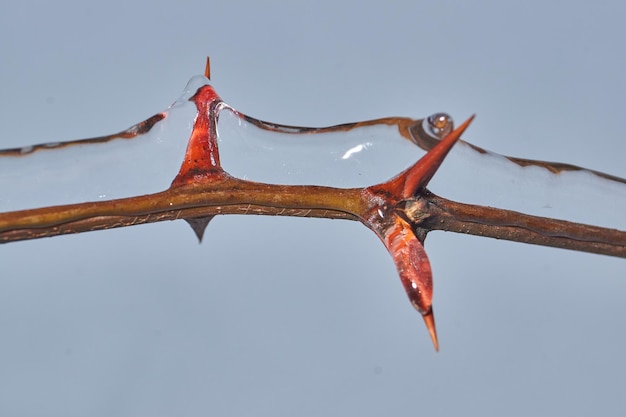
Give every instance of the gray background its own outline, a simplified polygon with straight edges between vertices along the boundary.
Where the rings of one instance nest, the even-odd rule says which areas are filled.
[[[626,411],[625,267],[624,260],[443,233],[431,233],[426,244],[436,278],[435,306],[442,350],[434,353],[420,319],[406,299],[389,256],[374,235],[358,223],[306,219],[225,217],[213,221],[201,246],[181,221],[0,246],[0,416],[162,416],[225,415],[239,416],[526,415],[623,415]],[[623,176],[626,145],[622,115],[626,107],[624,2],[409,2],[382,6],[359,2],[282,3],[108,2],[5,3],[0,8],[1,147],[86,137],[118,131],[168,106],[180,94],[189,76],[202,72],[205,55],[212,55],[214,84],[224,100],[250,115],[276,122],[317,126],[391,115],[420,117],[444,109],[459,120],[476,111],[479,117],[466,136],[473,143],[501,153],[573,163]]]

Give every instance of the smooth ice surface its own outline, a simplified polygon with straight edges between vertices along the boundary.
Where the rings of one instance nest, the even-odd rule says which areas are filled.
[[[432,180],[428,188],[435,193],[450,199],[465,203],[483,205],[507,209],[534,215],[626,230],[626,184],[610,180],[586,171],[567,171],[555,174],[542,167],[536,166],[521,166],[500,155],[491,152],[479,153],[465,143],[457,143]]]
[[[116,138],[105,143],[83,144],[55,149],[44,149],[20,156],[0,156],[0,211],[11,211],[30,208],[85,202],[110,200],[147,194],[162,191],[168,188],[180,168],[197,111],[194,103],[187,100],[208,80],[200,76],[191,79],[180,98],[165,112],[166,117],[155,124],[149,132],[130,139]]]
[[[260,182],[289,185],[322,185],[342,188],[363,187],[383,182],[396,175],[419,159],[425,152],[399,134],[397,127],[382,125],[357,128],[347,131],[316,133],[283,133],[260,128],[244,120],[231,110],[226,108],[221,111],[218,126],[219,145],[222,167],[229,173],[239,178]]]

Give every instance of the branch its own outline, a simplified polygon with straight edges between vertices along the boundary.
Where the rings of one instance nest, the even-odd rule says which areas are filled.
[[[4,213],[0,213],[0,242],[2,243],[135,225],[160,221],[214,216],[218,214],[247,214],[329,218],[358,220],[357,213],[364,211],[359,189],[341,189],[317,186],[286,186],[255,183],[226,176],[222,181],[210,181],[173,187],[161,193],[115,200],[48,207]]]
[[[167,220],[186,219],[200,240],[211,218],[219,214],[251,214],[357,220],[375,232],[392,256],[402,283],[411,303],[422,316],[436,349],[438,344],[432,307],[433,288],[431,267],[423,244],[427,233],[432,230],[443,230],[621,257],[626,257],[626,232],[564,221],[538,217],[501,209],[457,203],[434,195],[425,188],[449,152],[471,122],[471,118],[454,130],[450,119],[439,115],[432,120],[440,135],[439,140],[423,143],[416,139],[428,136],[409,131],[422,123],[410,125],[405,119],[387,119],[371,122],[397,124],[400,131],[429,151],[412,166],[387,182],[364,188],[346,189],[318,186],[264,184],[235,178],[222,169],[218,147],[217,121],[223,103],[211,85],[202,85],[189,100],[196,104],[197,113],[180,170],[167,190],[154,194],[107,201],[91,202],[0,213],[0,243],[135,225]],[[259,126],[269,130],[290,131],[294,128],[258,121]],[[133,129],[121,134],[97,139],[105,141],[136,134]],[[352,129],[354,125],[341,125],[327,130]],[[67,143],[62,146],[91,143],[92,140]],[[4,152],[21,156],[25,149]],[[156,121],[140,126],[149,130]],[[46,147],[26,148],[30,153]],[[580,169],[576,167],[566,166],[559,169]],[[239,114],[244,120],[254,120]]]
[[[554,219],[528,215],[513,211],[489,207],[459,203],[440,197],[429,192],[425,193],[406,205],[407,216],[412,220],[414,227],[423,229],[448,231],[532,244],[626,258],[626,232],[618,230]]]

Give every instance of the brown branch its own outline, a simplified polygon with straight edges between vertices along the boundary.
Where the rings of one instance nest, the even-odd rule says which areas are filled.
[[[74,204],[0,213],[0,243],[114,228],[161,221],[202,217],[220,214],[249,214],[328,218],[358,220],[357,214],[364,210],[360,189],[340,189],[317,186],[287,186],[263,184],[241,180],[226,176],[223,180],[176,187],[154,194],[108,201]]]
[[[365,213],[372,210],[372,204],[361,189],[343,189],[315,186],[290,186],[263,184],[227,177],[221,181],[176,187],[157,194],[101,202],[85,203],[0,213],[0,239],[2,243],[171,220],[196,218],[222,214],[251,214],[357,220],[363,221]],[[453,202],[424,190],[419,197],[403,202],[401,209],[411,222],[413,227],[428,231],[439,230],[462,233],[626,258],[626,232],[617,230],[528,215],[512,211]]]
[[[415,227],[431,230],[442,230],[533,244],[626,258],[626,232],[618,230],[583,224],[529,215],[513,211],[476,205],[463,204],[442,198],[427,191],[414,201],[407,203],[405,212]]]
[[[360,125],[379,124],[396,124],[403,135],[428,148],[428,152],[410,167],[384,183],[364,188],[344,189],[319,186],[289,186],[257,183],[231,177],[221,166],[218,145],[217,124],[222,102],[216,91],[209,85],[202,85],[189,100],[196,104],[197,113],[182,164],[169,189],[159,193],[107,201],[81,203],[0,213],[0,243],[135,225],[167,220],[186,219],[200,241],[209,222],[216,214],[252,214],[358,220],[376,233],[392,256],[399,276],[411,303],[422,316],[436,349],[438,344],[432,305],[433,286],[431,266],[422,242],[430,230],[444,230],[622,257],[626,257],[626,232],[527,215],[511,211],[458,203],[441,198],[425,189],[448,153],[472,121],[473,116],[453,131],[450,117],[436,118],[436,128],[445,133],[434,142],[421,142],[419,133],[411,130],[411,120],[394,118],[337,126],[325,129],[297,128],[300,133],[317,133],[334,130],[350,130]],[[58,146],[67,146],[112,140],[121,137],[133,137],[151,127],[166,115],[161,114],[160,118],[117,135],[68,143]],[[243,118],[265,130],[292,131],[290,127],[257,121],[240,113]],[[49,148],[50,144],[5,152],[5,156],[14,156]],[[521,165],[532,162],[510,159]],[[441,130],[440,121],[450,128]],[[579,169],[571,166],[560,166],[566,169]]]

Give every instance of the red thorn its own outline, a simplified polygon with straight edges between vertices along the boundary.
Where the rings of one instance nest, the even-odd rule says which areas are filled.
[[[402,283],[411,303],[421,314],[425,314],[431,311],[432,299],[433,291],[431,266],[425,250],[421,242],[418,240],[409,224],[399,216],[394,215],[394,221],[384,233],[383,242],[392,256]]]
[[[377,206],[374,214],[366,219],[365,224],[378,234],[392,256],[401,280],[410,301],[422,316],[436,351],[439,349],[432,306],[432,298],[433,290],[431,266],[422,242],[416,235],[410,224],[395,212],[397,203],[413,197],[428,184],[453,146],[475,117],[471,117],[444,138],[411,167],[385,183],[366,188],[369,194],[381,195],[386,204]]]
[[[436,350],[438,351],[438,344],[432,307],[432,297],[433,293],[432,272],[429,260],[421,241],[415,235],[410,225],[399,216],[395,215],[394,221],[379,235],[393,258],[401,281],[409,299],[414,308],[422,315],[428,331]]]
[[[205,67],[205,77],[209,79],[210,81],[210,58],[211,57],[207,56]]]
[[[432,309],[432,307],[428,313],[422,315],[423,319],[433,343],[434,347],[437,352],[439,351],[439,345],[436,330],[434,316]]]
[[[214,89],[209,85],[201,86],[194,96],[190,98],[196,105],[198,111],[182,165],[177,176],[172,183],[172,186],[177,186],[208,178],[222,178],[224,174],[220,164],[216,123],[219,103],[221,99]]]
[[[453,146],[475,117],[473,114],[472,116],[438,143],[412,166],[384,184],[379,185],[369,188],[379,188],[387,191],[393,194],[400,199],[405,199],[413,197],[419,189],[424,188],[432,178]]]
[[[436,145],[428,152],[415,164],[407,170],[402,193],[402,198],[409,198],[415,194],[417,190],[425,187],[432,178],[453,146],[458,140],[474,118],[474,114],[461,125],[449,134]]]

